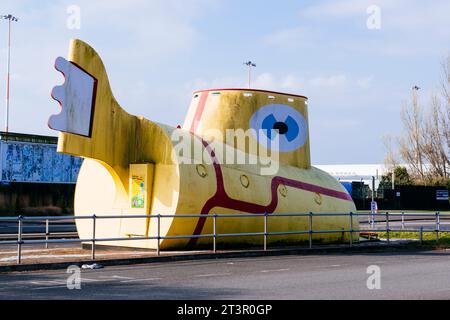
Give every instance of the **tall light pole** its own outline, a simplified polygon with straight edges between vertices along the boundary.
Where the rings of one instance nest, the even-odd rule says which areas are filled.
[[[11,22],[17,22],[18,20],[17,18],[10,14],[6,15],[1,16],[2,19],[8,20],[8,37],[7,42],[8,40],[7,51],[7,67],[6,88],[6,104],[5,125],[5,132],[9,132],[9,108],[10,86],[10,63],[11,41]]]
[[[421,88],[416,85],[412,87],[412,101],[413,105],[414,125],[414,136],[416,152],[419,164],[420,175],[423,177],[423,170],[422,153],[419,141],[420,134],[419,129],[420,124],[418,123],[418,119],[417,115],[419,112],[418,96],[418,92]]]
[[[251,87],[251,71],[252,67],[256,67],[256,64],[251,61],[247,61],[249,62],[244,62],[244,65],[248,66],[248,86],[250,90]]]

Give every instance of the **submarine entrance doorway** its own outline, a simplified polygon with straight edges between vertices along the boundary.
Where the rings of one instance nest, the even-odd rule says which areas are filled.
[[[129,174],[129,206],[130,210],[128,212],[124,212],[124,215],[148,215],[151,207],[151,195],[153,184],[154,164],[131,164]],[[128,237],[147,237],[149,232],[150,218],[128,218],[122,219],[121,228],[121,233]]]

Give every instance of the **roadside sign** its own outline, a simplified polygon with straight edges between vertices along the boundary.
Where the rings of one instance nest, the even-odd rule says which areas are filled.
[[[376,203],[376,201],[372,201],[371,204],[371,209],[372,213],[374,213],[378,211],[377,201]]]
[[[436,200],[441,201],[448,201],[449,199],[449,191],[447,190],[436,190]]]

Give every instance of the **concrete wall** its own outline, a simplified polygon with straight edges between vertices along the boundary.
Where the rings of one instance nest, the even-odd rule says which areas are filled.
[[[5,140],[0,140],[0,177],[2,182],[32,182],[57,183],[75,183],[82,162],[81,158],[58,153],[56,151],[56,144],[50,144],[42,143]]]

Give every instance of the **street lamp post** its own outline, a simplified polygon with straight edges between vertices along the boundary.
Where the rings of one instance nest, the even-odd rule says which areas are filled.
[[[251,61],[247,61],[249,62],[244,62],[244,65],[248,66],[248,86],[250,90],[251,87],[251,69],[252,67],[256,67],[256,64]]]
[[[1,16],[2,19],[7,20],[8,20],[8,37],[7,42],[8,40],[7,51],[7,66],[6,87],[6,104],[5,125],[5,132],[9,132],[9,109],[10,87],[10,63],[11,41],[11,22],[17,22],[18,20],[17,18],[10,14]]]

